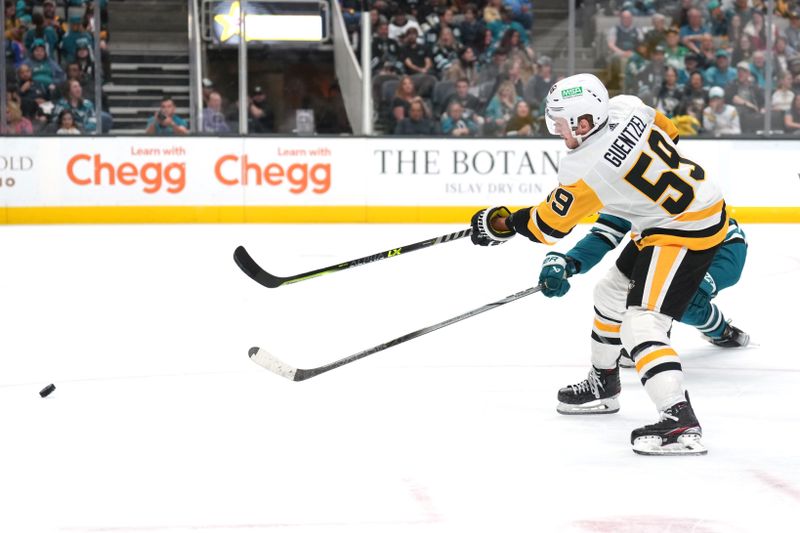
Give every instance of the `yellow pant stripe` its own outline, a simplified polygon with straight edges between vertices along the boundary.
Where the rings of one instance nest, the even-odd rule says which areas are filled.
[[[595,328],[601,331],[615,333],[619,333],[622,326],[618,324],[616,325],[611,325],[602,323],[595,317],[594,324]]]
[[[674,349],[666,347],[654,351],[643,357],[636,362],[636,366],[637,372],[641,372],[642,369],[648,364],[658,358],[668,356],[678,356]]]
[[[645,296],[645,300],[649,309],[654,310],[658,309],[658,304],[659,296],[663,290],[673,266],[681,250],[681,247],[671,246],[659,248],[657,261],[650,285],[650,294]]]

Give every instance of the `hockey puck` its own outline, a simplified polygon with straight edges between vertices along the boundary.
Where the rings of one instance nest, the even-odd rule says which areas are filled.
[[[55,385],[51,383],[42,389],[39,393],[39,395],[43,398],[47,397],[49,395],[56,389]]]

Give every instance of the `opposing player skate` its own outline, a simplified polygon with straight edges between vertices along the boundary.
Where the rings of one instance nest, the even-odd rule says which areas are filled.
[[[631,442],[635,453],[643,455],[703,455],[707,453],[707,449],[701,444],[702,431],[699,423],[692,409],[687,392],[686,400],[676,404],[661,413],[661,418],[659,422],[636,429],[631,433]]]
[[[579,383],[562,388],[558,392],[559,403],[557,409],[559,413],[567,415],[602,414],[611,414],[619,411],[618,397],[621,390],[618,367],[609,370],[597,368],[593,366],[586,379]]]
[[[717,346],[726,348],[745,347],[750,344],[750,336],[738,328],[732,325],[728,322],[722,334],[719,338],[705,337],[708,341]]]

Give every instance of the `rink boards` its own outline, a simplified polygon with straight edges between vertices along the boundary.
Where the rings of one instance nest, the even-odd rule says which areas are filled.
[[[508,138],[494,139],[313,137],[192,137],[188,138],[120,137],[56,137],[52,138],[5,138],[0,149],[0,222],[11,224],[50,223],[122,223],[305,222],[458,223],[466,221],[477,208],[495,203],[518,207],[539,203],[557,183],[557,168],[566,151],[560,140]],[[721,184],[732,213],[743,222],[800,222],[800,140],[741,141],[737,140],[682,140],[681,151],[704,167],[707,176]]]

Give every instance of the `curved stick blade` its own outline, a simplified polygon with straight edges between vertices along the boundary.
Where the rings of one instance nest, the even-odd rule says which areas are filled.
[[[262,269],[252,258],[243,246],[238,246],[234,252],[234,260],[241,270],[249,277],[258,283],[269,288],[276,288],[283,284],[284,280],[270,274]]]
[[[257,364],[270,371],[287,379],[294,381],[298,370],[290,365],[285,363],[267,351],[253,346],[248,352],[249,357]]]

